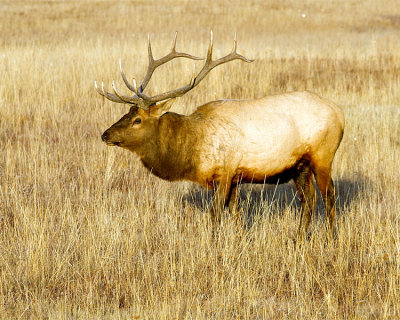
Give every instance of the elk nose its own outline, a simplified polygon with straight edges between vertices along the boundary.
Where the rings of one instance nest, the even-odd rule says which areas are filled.
[[[108,140],[109,136],[109,134],[106,130],[102,135],[101,138],[103,142],[104,140],[104,142]]]

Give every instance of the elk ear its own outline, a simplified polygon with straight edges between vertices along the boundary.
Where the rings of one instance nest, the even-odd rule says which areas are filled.
[[[149,110],[150,115],[154,117],[158,117],[162,115],[162,113],[168,111],[171,107],[174,102],[175,102],[176,98],[172,98],[164,102],[162,102],[150,107]]]

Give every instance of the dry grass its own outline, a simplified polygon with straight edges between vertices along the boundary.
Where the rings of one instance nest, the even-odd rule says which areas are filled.
[[[198,1],[173,0],[169,1],[0,1],[0,318],[96,319],[101,318],[142,319],[337,319],[397,319],[400,315],[400,182],[400,55],[398,1],[315,1]],[[177,102],[174,111],[188,113],[201,103],[218,98],[249,98],[287,91],[309,89],[343,105],[347,120],[345,136],[335,161],[334,178],[338,193],[337,241],[326,241],[324,214],[319,214],[313,224],[313,237],[296,248],[289,240],[295,233],[299,220],[299,204],[292,185],[264,188],[248,186],[242,189],[242,207],[250,222],[245,230],[226,218],[214,243],[207,222],[207,206],[210,195],[190,183],[170,183],[157,179],[144,170],[133,155],[121,149],[106,147],[99,139],[100,133],[124,113],[127,108],[103,100],[94,90],[92,81],[119,79],[117,59],[124,58],[127,73],[141,78],[146,68],[146,33],[151,32],[156,57],[167,52],[175,29],[180,31],[179,49],[204,56],[211,27],[214,31],[215,53],[219,56],[229,51],[234,31],[238,31],[239,51],[257,59],[252,65],[235,62],[217,69],[195,90]],[[155,76],[149,89],[156,92],[185,83],[191,74],[192,62],[182,61],[163,67]]]

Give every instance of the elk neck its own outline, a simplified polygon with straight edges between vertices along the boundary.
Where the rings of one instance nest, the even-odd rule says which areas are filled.
[[[195,164],[194,149],[196,136],[190,120],[187,116],[169,112],[159,118],[154,137],[146,143],[146,148],[137,152],[144,166],[157,176],[163,179],[171,181],[178,180],[189,180],[195,175]]]

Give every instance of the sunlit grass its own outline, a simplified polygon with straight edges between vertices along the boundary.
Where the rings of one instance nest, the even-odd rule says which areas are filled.
[[[171,0],[157,1],[4,1],[0,2],[0,269],[0,318],[95,319],[99,318],[208,319],[270,319],[289,318],[324,319],[397,318],[400,313],[400,230],[399,226],[400,162],[400,72],[399,17],[395,15],[398,2],[356,1],[336,2],[293,1],[199,2]],[[226,217],[214,242],[211,236],[207,210],[211,194],[188,182],[171,183],[159,180],[144,169],[134,155],[119,148],[106,147],[100,140],[101,133],[124,114],[128,107],[106,101],[94,91],[93,80],[103,81],[109,89],[113,79],[124,92],[117,61],[122,58],[127,75],[140,80],[146,69],[146,40],[148,31],[152,38],[154,55],[158,57],[168,52],[175,30],[179,31],[177,49],[205,57],[210,29],[214,29],[215,57],[227,54],[231,49],[234,32],[238,31],[238,52],[257,60],[251,64],[234,62],[217,68],[194,90],[174,104],[173,112],[190,113],[199,105],[213,99],[230,98],[246,99],[295,90],[313,91],[341,105],[346,115],[345,137],[335,159],[333,175],[338,195],[337,240],[327,241],[324,215],[319,211],[313,221],[311,239],[295,247],[292,240],[299,222],[299,205],[293,186],[244,186],[241,191],[241,207],[246,217],[245,229]],[[150,92],[157,93],[188,83],[193,67],[193,61],[175,61],[159,69],[148,87]],[[202,61],[195,65],[200,71]]]

